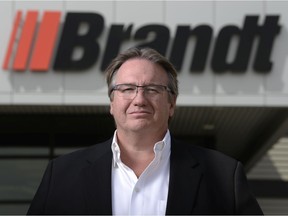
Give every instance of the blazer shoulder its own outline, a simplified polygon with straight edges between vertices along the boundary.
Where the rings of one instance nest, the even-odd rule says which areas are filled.
[[[61,164],[69,164],[85,162],[92,162],[103,156],[103,155],[111,153],[112,155],[111,146],[112,138],[110,139],[105,141],[79,150],[66,154],[60,156],[54,159],[53,160],[54,163]]]
[[[212,149],[196,145],[193,143],[180,141],[178,140],[173,140],[172,149],[170,150],[174,151],[179,152],[175,154],[182,154],[182,156],[186,155],[192,157],[201,164],[209,166],[222,165],[222,163],[225,167],[230,166],[236,167],[239,162],[238,160],[234,158],[219,151]]]

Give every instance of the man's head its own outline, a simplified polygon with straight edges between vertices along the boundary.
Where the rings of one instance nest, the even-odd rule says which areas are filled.
[[[144,130],[144,129],[164,132],[168,126],[168,120],[173,116],[178,94],[178,88],[177,73],[173,66],[168,60],[153,49],[146,48],[140,49],[136,48],[132,48],[119,54],[111,63],[106,70],[109,97],[111,102],[110,107],[110,112],[114,117],[116,124],[118,130]]]
[[[152,62],[152,63],[157,64],[163,68],[166,71],[169,82],[168,81],[168,86],[171,90],[172,95],[177,98],[179,92],[178,91],[178,85],[177,74],[176,70],[172,64],[163,56],[153,49],[149,48],[141,48],[143,49],[135,48],[131,48],[121,53],[114,59],[112,61],[106,70],[106,79],[108,87],[108,95],[111,101],[113,97],[113,88],[112,90],[115,81],[115,77],[119,68],[128,60],[136,58],[143,59],[145,59]]]

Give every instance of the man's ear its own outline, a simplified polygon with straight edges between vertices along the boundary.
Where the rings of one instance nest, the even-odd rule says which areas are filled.
[[[113,117],[113,105],[111,101],[110,104],[110,113]]]
[[[172,96],[174,97],[171,97],[170,108],[169,112],[169,116],[172,117],[174,115],[176,107],[176,97]]]

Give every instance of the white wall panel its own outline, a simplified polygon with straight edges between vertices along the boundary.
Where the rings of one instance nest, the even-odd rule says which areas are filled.
[[[94,65],[90,68],[86,70],[77,72],[68,73],[64,73],[64,84],[65,88],[64,101],[65,104],[98,104],[102,103],[103,99],[98,99],[98,97],[103,98],[104,96],[107,97],[107,94],[105,78],[100,70],[100,66],[105,48],[109,31],[112,23],[115,23],[115,2],[111,1],[65,1],[65,8],[66,12],[83,12],[96,13],[104,17],[104,28],[102,34],[96,40],[100,47],[100,52],[98,57]],[[107,98],[106,105],[108,102]]]
[[[264,92],[265,94],[264,76],[256,73],[251,70],[251,61],[253,61],[254,53],[252,52],[249,63],[248,70],[244,73],[234,74],[229,71],[219,75],[215,75],[215,103],[220,104],[224,103],[228,105],[231,101],[231,104],[249,104],[249,98],[252,98],[252,104],[257,105],[264,105]],[[246,15],[263,15],[263,10],[264,6],[262,1],[216,1],[215,4],[215,31],[219,32],[222,27],[229,25],[233,25],[238,27],[242,29],[244,21]],[[235,52],[238,44],[238,40],[235,40],[231,50],[230,50],[228,58],[231,61],[233,61]],[[262,18],[258,24],[262,23]],[[237,99],[240,101],[237,103]]]
[[[267,14],[279,14],[280,18],[281,32],[276,39],[273,51],[272,58],[273,63],[274,61],[274,66],[273,70],[269,76],[267,76],[267,105],[278,105],[283,104],[288,107],[288,40],[287,42],[288,36],[288,16],[287,12],[288,6],[288,1],[273,1],[271,2],[266,2],[266,10]]]
[[[32,72],[27,70],[22,72],[13,72],[13,93],[12,102],[16,104],[21,103],[33,104],[62,103],[62,93],[64,89],[63,82],[63,74],[50,71],[44,73],[38,72]],[[37,23],[41,23],[43,12],[49,10],[62,11],[64,5],[62,1],[57,1],[53,2],[49,1],[14,1],[14,14],[15,16],[18,10],[23,11],[22,20],[24,20],[26,16],[26,12],[30,10],[35,10],[39,12]],[[50,96],[52,93],[53,97]]]
[[[132,24],[132,23],[136,26],[146,25],[148,23],[162,23],[164,18],[164,2],[162,1],[116,1],[115,10],[115,16],[117,23],[123,23]]]
[[[199,105],[209,104],[212,105],[213,103],[214,81],[214,76],[209,65],[210,61],[210,57],[208,55],[205,71],[202,73],[196,73],[192,74],[189,70],[193,57],[195,45],[198,41],[192,37],[189,41],[186,49],[184,63],[181,72],[178,76],[179,82],[179,89],[181,93],[181,98],[179,98],[178,103],[183,105],[188,102]],[[192,29],[193,29],[200,25],[208,25],[212,27],[214,24],[214,19],[215,3],[212,1],[167,1],[165,6],[166,8],[165,23],[170,27],[171,31],[171,39],[170,48],[175,37],[177,26],[182,25],[188,25]],[[210,53],[213,46],[213,40],[210,46]]]
[[[124,50],[138,44],[142,44],[144,41],[138,41],[134,40],[134,37],[136,30],[146,25],[155,24],[162,24],[164,20],[164,2],[160,1],[116,1],[115,6],[115,22],[118,24],[124,24],[128,27],[129,25],[133,24],[131,36],[131,41],[123,43],[120,50]]]
[[[74,102],[73,95],[71,99],[71,93],[75,93],[77,98],[80,95],[84,95],[93,93],[95,95],[104,88],[106,88],[106,85],[103,73],[99,72],[99,69],[106,44],[107,35],[110,27],[112,23],[115,23],[115,8],[115,2],[109,1],[66,1],[65,4],[65,8],[67,12],[83,12],[96,13],[101,15],[104,19],[104,28],[102,33],[100,37],[95,40],[100,45],[100,53],[97,60],[94,65],[90,68],[84,71],[68,73],[64,73],[65,78],[64,79],[65,93],[66,91],[65,97],[68,101],[73,100]]]
[[[62,1],[22,1],[0,1],[0,62],[3,63],[16,12],[21,9],[24,14],[29,10],[39,10],[39,23],[44,11],[55,10],[62,12],[62,24],[64,24],[66,12],[89,12],[101,14],[105,21],[105,26],[101,35],[97,40],[100,46],[101,52],[94,66],[87,70],[62,73],[51,70],[44,73],[27,71],[23,72],[8,71],[0,70],[0,104],[16,104],[25,102],[36,104],[43,104],[38,98],[44,98],[47,94],[47,101],[61,104],[72,103],[88,104],[109,103],[104,97],[106,93],[105,79],[100,67],[105,49],[110,28],[114,24],[133,25],[131,40],[123,43],[120,51],[143,42],[133,40],[136,31],[142,26],[152,24],[166,25],[170,31],[170,40],[168,45],[167,58],[169,56],[176,31],[177,25],[189,25],[192,29],[200,25],[209,25],[213,30],[213,38],[209,50],[209,54],[204,71],[199,73],[190,73],[189,70],[196,40],[191,37],[188,44],[182,69],[179,74],[180,90],[179,105],[238,106],[288,106],[288,53],[287,48],[288,28],[288,1],[156,1]],[[242,73],[234,74],[227,72],[217,75],[211,67],[211,59],[219,30],[228,25],[234,25],[242,28],[245,16],[250,15],[256,15],[260,16],[258,24],[262,25],[265,18],[268,14],[280,15],[281,32],[275,39],[271,59],[274,63],[273,70],[266,75],[255,72],[252,67],[255,55],[255,49],[258,43],[255,43],[249,62],[248,70]],[[237,40],[233,40],[228,59],[232,61],[237,47]],[[91,100],[92,94],[102,99],[96,100]],[[36,101],[32,100],[34,94]]]
[[[0,22],[1,22],[0,35],[0,50],[1,68],[2,68],[3,63],[5,58],[7,47],[8,42],[12,28],[13,24],[13,4],[9,2],[1,2],[0,13],[1,17]],[[2,71],[1,69],[0,75],[0,103],[6,104],[11,102],[11,94],[13,86],[12,85],[12,75],[13,74],[8,71]],[[4,41],[8,41],[5,44]]]
[[[63,102],[62,94],[56,93],[50,93],[44,92],[46,93],[34,92],[29,92],[25,91],[24,93],[20,93],[18,92],[12,95],[12,103],[22,105],[40,105],[38,104],[45,105],[55,105],[62,104]]]

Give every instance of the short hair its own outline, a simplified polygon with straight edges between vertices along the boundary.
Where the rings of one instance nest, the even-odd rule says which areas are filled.
[[[168,79],[168,88],[172,91],[169,93],[173,95],[176,99],[179,93],[178,91],[178,87],[177,72],[172,63],[167,59],[155,50],[151,48],[141,48],[133,47],[121,53],[115,58],[110,63],[105,71],[106,75],[106,80],[108,87],[108,95],[111,100],[111,95],[113,87],[113,81],[118,70],[125,62],[129,60],[138,58],[139,59],[144,59],[159,65],[166,71]]]

